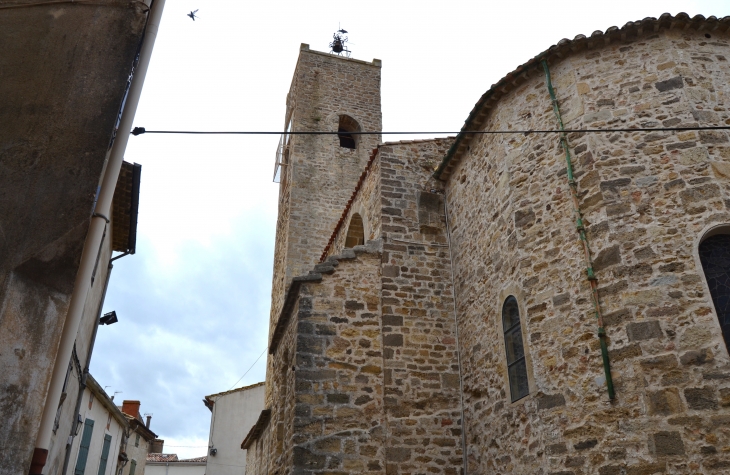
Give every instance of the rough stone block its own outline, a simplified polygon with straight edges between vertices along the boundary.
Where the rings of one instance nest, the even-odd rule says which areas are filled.
[[[295,446],[293,452],[293,463],[295,467],[310,470],[316,470],[325,468],[327,457],[324,455],[316,454],[300,446]]]
[[[682,406],[678,388],[670,388],[657,391],[651,391],[647,393],[649,412],[650,415],[668,415],[678,413],[682,411]]]
[[[442,383],[443,387],[446,388],[458,389],[460,386],[460,378],[458,374],[445,373],[441,375]]]
[[[557,444],[552,444],[547,446],[546,449],[546,453],[549,455],[558,455],[563,454],[567,452],[567,447],[565,443],[555,443]]]
[[[596,439],[590,439],[588,440],[582,441],[574,445],[574,449],[579,451],[584,450],[590,449],[594,447],[599,443]]]
[[[710,349],[702,349],[700,350],[692,350],[685,353],[680,356],[680,363],[683,365],[701,365],[705,364],[714,360],[714,355]]]
[[[565,406],[565,399],[563,394],[557,393],[559,394],[545,395],[538,399],[538,410],[543,410],[550,409],[556,407]]]
[[[658,321],[647,321],[643,322],[629,323],[626,327],[629,341],[641,341],[663,337],[662,332]]]
[[[391,462],[404,462],[410,460],[411,456],[411,449],[407,448],[399,447],[386,447],[386,461]]]
[[[403,317],[401,316],[389,315],[383,315],[382,320],[384,326],[402,326],[403,324]]]
[[[326,395],[326,399],[328,403],[335,404],[348,404],[350,401],[350,397],[348,394],[340,393],[332,393]]]
[[[632,358],[643,355],[640,345],[636,343],[633,344],[630,344],[621,348],[609,350],[609,355],[612,362],[618,362],[625,359]]]
[[[699,410],[710,410],[718,408],[718,402],[717,395],[714,388],[710,387],[704,387],[700,388],[688,388],[684,390],[684,396],[690,409]]]
[[[675,89],[683,88],[684,84],[683,80],[681,76],[677,76],[670,79],[663,81],[656,82],[655,86],[659,92],[666,92]]]
[[[640,363],[641,367],[645,369],[657,369],[664,370],[676,368],[678,364],[676,355],[672,354],[668,354],[664,355],[656,356],[641,360]]]
[[[383,336],[383,346],[403,346],[403,334],[388,334]]]
[[[649,440],[649,448],[652,453],[658,456],[662,456],[685,455],[685,448],[680,433],[676,431],[661,431],[650,435]]]

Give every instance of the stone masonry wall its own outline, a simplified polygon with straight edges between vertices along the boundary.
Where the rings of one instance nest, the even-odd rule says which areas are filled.
[[[277,347],[267,377],[272,389],[272,418],[264,433],[249,452],[249,473],[272,474],[363,473],[385,473],[385,420],[383,406],[383,363],[380,321],[381,310],[380,305],[380,241],[372,241],[366,246],[358,246],[330,259],[315,268],[313,279],[301,285],[285,335]]]
[[[616,401],[608,400],[588,285],[558,136],[550,135],[484,135],[476,137],[448,180],[446,193],[452,228],[456,296],[462,362],[468,473],[540,473],[581,474],[726,473],[730,468],[730,364],[697,255],[697,243],[710,226],[730,223],[730,145],[726,132],[683,132],[570,134],[581,206],[585,215],[608,335]],[[730,41],[726,33],[677,29],[647,30],[636,39],[598,44],[549,62],[566,128],[670,127],[726,124],[730,120],[727,52]],[[542,71],[534,71],[523,84],[501,98],[489,114],[486,129],[553,129],[557,127]],[[509,294],[519,300],[530,384],[530,396],[510,403],[500,306]]]
[[[360,188],[351,198],[353,202],[343,220],[343,224],[336,231],[335,239],[326,256],[337,254],[345,248],[345,241],[352,218],[355,213],[359,214],[363,221],[365,241],[379,239],[381,235],[381,214],[382,206],[380,202],[380,160],[376,149],[372,161]]]
[[[432,171],[451,143],[451,139],[386,144],[380,147],[383,250],[383,288],[382,293],[385,384],[385,405],[388,427],[387,450],[387,474],[443,473],[456,475],[462,471],[462,430],[458,356],[452,294],[450,257],[447,245],[443,206],[437,207],[437,222],[423,222],[421,193],[426,193],[440,201],[442,184],[431,177]]]
[[[280,201],[286,203],[288,216],[277,228],[271,314],[272,323],[278,318],[284,293],[292,277],[308,272],[317,262],[363,170],[372,150],[380,140],[379,135],[356,136],[357,149],[340,148],[338,135],[293,135],[290,140],[287,173],[289,196],[282,196]],[[380,63],[377,59],[370,63],[310,50],[307,45],[302,45],[287,103],[287,118],[291,117],[292,131],[338,131],[339,115],[348,115],[357,121],[362,131],[380,131],[382,126],[380,99]]]
[[[355,150],[340,147],[338,135],[294,135],[290,138],[287,155],[287,164],[283,167],[275,248],[270,327],[272,332],[281,312],[285,293],[293,277],[306,273],[316,264],[367,162],[370,152],[378,143],[380,135],[363,135],[356,138],[357,146]],[[362,130],[380,131],[382,126],[380,103],[380,63],[377,59],[370,63],[309,50],[307,45],[302,45],[287,101],[286,121],[291,120],[291,131],[338,131],[339,115],[344,114],[356,119]],[[271,384],[267,384],[266,400],[268,406],[274,402]],[[267,371],[275,364],[269,361]]]
[[[433,179],[430,174],[451,143],[451,138],[422,141],[389,143],[381,145],[360,190],[356,195],[344,222],[348,223],[355,212],[367,215],[370,222],[376,210],[379,215],[376,231],[383,240],[382,326],[384,347],[385,389],[385,405],[387,421],[386,460],[388,474],[422,473],[423,469],[438,473],[459,473],[462,463],[461,421],[459,389],[459,375],[450,269],[443,206],[441,200],[443,184]],[[442,204],[433,208],[437,218],[423,212],[420,196],[424,192]],[[334,252],[343,249],[348,226],[342,225],[332,247]]]

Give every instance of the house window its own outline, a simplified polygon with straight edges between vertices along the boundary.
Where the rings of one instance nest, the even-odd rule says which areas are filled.
[[[352,118],[346,115],[341,115],[339,119],[338,130],[338,134],[340,145],[340,147],[352,149],[357,149],[357,135],[352,132],[360,132],[360,125]]]
[[[511,399],[512,403],[528,395],[529,389],[524,347],[522,336],[521,326],[518,303],[514,296],[509,296],[504,303],[502,311],[502,315],[505,345]]]
[[[135,438],[135,447],[139,447],[140,436],[138,433]]]
[[[87,463],[88,456],[94,424],[93,420],[87,418],[84,422],[84,428],[80,444],[74,471],[74,475],[84,475]]]
[[[723,335],[726,347],[730,353],[730,234],[716,234],[705,239],[699,246],[699,253],[700,259]]]
[[[136,460],[131,460],[130,462],[130,466],[129,475],[135,475],[136,468],[137,464]]]
[[[364,228],[363,221],[361,217],[357,212],[351,218],[345,241],[345,248],[351,248],[360,245],[364,245]]]

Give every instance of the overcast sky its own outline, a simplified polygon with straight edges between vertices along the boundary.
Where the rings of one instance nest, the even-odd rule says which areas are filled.
[[[308,43],[313,50],[327,51],[334,31],[341,27],[348,30],[353,59],[381,59],[383,123],[386,131],[458,131],[480,95],[511,70],[561,40],[667,12],[722,16],[730,15],[730,2],[724,1],[505,1],[332,1],[246,2],[239,0],[168,0],[134,125],[153,130],[283,130],[285,102],[301,43]],[[121,390],[115,399],[141,399],[141,412],[153,414],[151,428],[166,441],[165,452],[187,457],[206,455],[210,413],[201,402],[204,396],[265,379],[265,355],[237,382],[267,347],[267,339],[278,186],[271,181],[278,136],[213,136],[145,135],[130,138],[125,160],[143,165],[136,255],[116,260],[104,311],[116,310],[120,323],[100,328],[90,371],[110,395]],[[185,15],[198,8],[199,17],[195,22]],[[241,428],[241,440],[249,428]]]

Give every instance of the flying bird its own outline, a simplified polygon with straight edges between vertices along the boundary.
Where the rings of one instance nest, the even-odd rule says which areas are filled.
[[[197,8],[195,11],[192,11],[188,14],[186,15],[189,17],[194,21],[195,21],[196,15],[197,11],[198,12]]]

